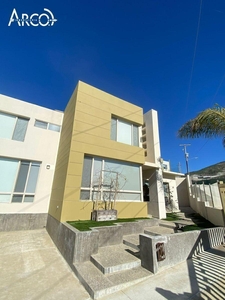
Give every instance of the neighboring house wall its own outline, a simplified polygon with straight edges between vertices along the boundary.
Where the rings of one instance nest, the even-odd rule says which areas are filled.
[[[126,129],[128,125],[125,123],[127,122],[136,126],[142,126],[143,122],[143,112],[141,108],[88,85],[80,81],[65,111],[57,161],[49,210],[49,214],[59,221],[65,221],[83,219],[90,219],[93,205],[93,201],[81,199],[82,176],[84,163],[84,157],[96,157],[102,160],[106,160],[110,159],[117,160],[118,163],[126,165],[128,163],[140,166],[144,163],[144,152],[143,148],[120,142],[120,140],[129,143],[126,136],[117,135],[118,141],[113,140],[112,133],[115,124],[112,122],[112,118],[121,120],[122,123],[118,125]],[[141,201],[119,199],[116,203],[116,208],[118,211],[118,217],[144,217],[148,215],[147,204]],[[140,184],[140,194],[142,190],[141,176],[139,176]]]
[[[188,207],[190,206],[188,192],[188,188],[187,181],[186,177],[177,177],[176,179],[177,191],[179,207]]]
[[[24,133],[24,141],[16,140],[10,138],[3,133],[4,138],[0,138],[0,156],[2,167],[0,170],[0,177],[2,178],[6,175],[1,173],[4,167],[10,182],[14,177],[14,182],[7,187],[7,183],[1,187],[0,194],[0,208],[1,214],[47,214],[49,203],[52,183],[59,140],[60,132],[55,131],[62,124],[63,114],[62,112],[55,111],[25,102],[2,95],[0,95],[0,106],[1,120],[10,119],[10,115],[18,117],[23,120],[28,120],[27,128]],[[38,126],[50,126],[48,130],[34,126],[36,120],[42,121],[46,123],[39,123]],[[23,194],[22,188],[24,176],[28,176],[26,178],[27,191],[25,185]],[[11,122],[7,122],[5,130],[9,131],[14,128],[10,128]],[[21,126],[17,124],[18,138],[21,133]],[[26,172],[29,161],[30,162],[28,174]],[[27,192],[29,184],[31,190]],[[24,161],[23,166],[21,165],[21,161]],[[14,201],[21,201],[22,198],[22,202],[11,202]],[[38,172],[37,181],[35,178]],[[36,188],[31,185],[35,185],[36,180]],[[22,181],[18,182],[19,178]]]

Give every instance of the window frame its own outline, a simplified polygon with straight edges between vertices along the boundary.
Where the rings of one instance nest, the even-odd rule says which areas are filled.
[[[8,202],[0,202],[0,204],[5,204],[20,203],[34,203],[35,199],[35,196],[37,188],[39,176],[40,174],[41,162],[37,161],[32,161],[28,160],[18,159],[18,164],[16,174],[14,178],[14,179],[11,192],[1,192],[0,190],[0,195],[10,195],[10,201]],[[17,192],[15,191],[16,185],[18,180],[21,167],[21,166],[23,162],[25,162],[29,163],[28,171],[26,177],[25,184],[23,190],[23,192]],[[39,168],[35,186],[34,192],[30,193],[31,192],[26,192],[27,187],[30,176],[32,165],[32,164],[36,164],[39,165]],[[15,196],[22,196],[22,201],[20,202],[13,202],[13,197]],[[28,201],[24,201],[24,200],[26,196],[31,196],[33,197],[33,201],[32,202]],[[13,158],[0,157],[1,158],[12,159],[13,161]]]
[[[9,137],[1,137],[0,135],[0,138],[16,141],[20,142],[24,142],[25,140],[27,130],[30,119],[30,118],[20,116],[9,113],[8,112],[0,111],[0,116],[3,115],[15,118],[15,122],[13,126],[13,131],[12,129],[11,136]],[[16,133],[16,131],[18,120],[26,120],[27,122],[26,127],[24,133],[23,139],[21,140],[13,138],[15,133]]]
[[[100,192],[100,199],[102,201],[104,197],[103,197],[105,192],[106,193],[110,192],[110,190],[105,188],[104,187],[104,172],[108,172],[108,170],[104,170],[106,161],[117,161],[122,163],[122,161],[113,159],[108,159],[108,158],[85,155],[84,158],[91,158],[91,167],[90,182],[90,186],[88,187],[83,187],[81,181],[80,194],[80,200],[83,201],[94,201],[93,194],[98,192]],[[116,192],[119,194],[128,194],[139,195],[139,199],[133,200],[120,199],[116,199],[116,201],[121,202],[143,202],[143,198],[142,179],[142,170],[141,165],[136,164],[139,170],[140,190],[134,190],[120,189]],[[101,172],[103,176],[101,174],[101,186],[100,191],[99,190],[95,190],[93,183],[94,183],[94,165],[95,159],[101,159]],[[89,199],[81,199],[81,194],[84,190],[89,192]],[[83,161],[83,167],[84,165],[84,159]],[[82,171],[82,177],[83,175],[83,169]],[[135,165],[135,163],[132,164]]]
[[[112,115],[111,118],[110,139],[115,141],[121,143],[128,145],[130,145],[136,147],[140,147],[140,128],[141,126],[135,124],[124,119],[120,118],[119,118],[116,116]],[[130,131],[131,136],[130,137],[131,141],[130,143],[126,143],[118,140],[118,134],[119,130],[120,122],[130,126]],[[116,137],[114,140],[112,137],[112,120],[117,121],[115,122],[116,126]],[[138,133],[137,142],[138,140],[137,146],[134,142],[134,127],[137,128],[137,135]]]
[[[39,120],[40,119],[35,119],[34,126],[35,127],[46,130],[54,131],[55,132],[59,132],[59,133],[61,132],[61,128],[62,126],[60,125],[45,121]],[[46,124],[46,128],[41,127],[36,125],[36,122],[40,122]],[[59,130],[54,130],[49,128],[51,125],[55,126],[59,128]]]

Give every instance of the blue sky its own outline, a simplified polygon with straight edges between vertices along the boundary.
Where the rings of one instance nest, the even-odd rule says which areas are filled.
[[[177,138],[177,130],[189,119],[195,117],[197,113],[218,103],[224,107],[225,87],[225,35],[225,0],[140,0],[118,0],[46,1],[9,1],[3,0],[0,4],[0,93],[53,109],[64,110],[64,109],[79,79],[123,99],[143,107],[145,112],[152,108],[158,111],[162,158],[170,160],[172,168],[177,171],[180,162],[182,173],[186,171],[183,151],[179,144],[189,143],[190,170],[193,171],[224,160],[225,154],[221,139],[204,139],[182,140]],[[15,22],[7,26],[14,7],[20,17],[22,13],[43,13],[44,8],[51,10],[57,20],[53,26],[39,27],[18,26]],[[199,24],[198,38],[196,43],[198,24]]]

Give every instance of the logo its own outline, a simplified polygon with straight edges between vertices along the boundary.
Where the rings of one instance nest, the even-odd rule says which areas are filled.
[[[43,13],[39,15],[38,13],[33,13],[33,14],[29,16],[28,14],[24,13],[23,12],[20,19],[19,17],[15,8],[14,8],[11,15],[8,25],[9,27],[13,22],[17,22],[17,25],[20,26],[35,26],[33,27],[41,26],[45,27],[46,26],[53,26],[57,19],[55,19],[53,14],[49,9],[45,8]]]

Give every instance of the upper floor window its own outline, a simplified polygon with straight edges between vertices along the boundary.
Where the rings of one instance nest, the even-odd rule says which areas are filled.
[[[139,128],[138,126],[119,119],[113,117],[111,120],[111,139],[119,142],[135,146],[139,146]]]
[[[38,120],[35,120],[35,122],[34,126],[37,127],[50,130],[58,132],[60,132],[61,126],[54,124]]]
[[[27,119],[8,114],[1,112],[0,113],[0,138],[5,138],[14,140],[19,141],[24,141],[27,128],[29,120]]]

